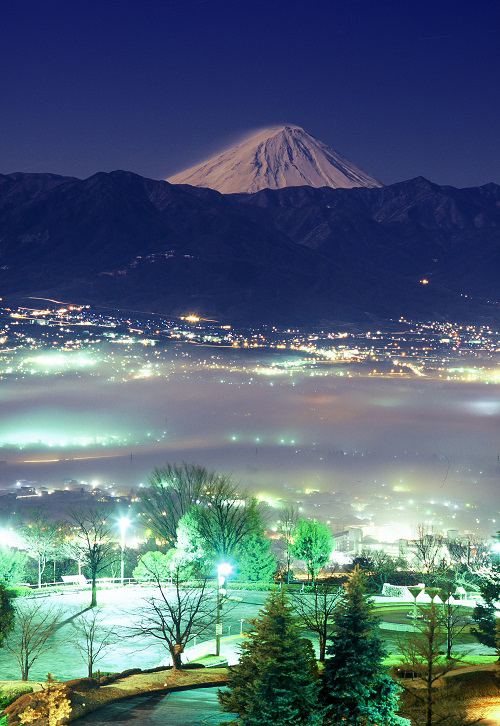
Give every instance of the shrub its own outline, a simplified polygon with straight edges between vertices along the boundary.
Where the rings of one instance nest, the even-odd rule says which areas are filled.
[[[28,685],[19,685],[16,686],[0,689],[0,708],[5,708],[11,704],[21,696],[33,692],[33,688]]]
[[[13,586],[10,586],[9,589],[15,597],[22,597],[26,596],[33,595],[33,591],[30,587],[21,585],[17,585]]]

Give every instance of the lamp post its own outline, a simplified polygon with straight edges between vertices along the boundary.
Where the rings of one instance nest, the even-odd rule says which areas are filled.
[[[413,618],[415,621],[418,617],[417,597],[425,588],[425,584],[420,584],[416,586],[412,586],[408,587],[408,591],[409,590],[414,600],[413,613]]]
[[[121,517],[118,523],[120,528],[121,544],[121,585],[124,586],[124,558],[125,544],[126,530],[130,524],[130,520],[126,517]]]
[[[218,577],[216,620],[216,656],[220,656],[220,641],[222,632],[221,615],[221,604],[222,596],[226,594],[226,590],[223,588],[226,578],[232,571],[232,565],[227,563],[223,563],[218,565],[217,569]]]

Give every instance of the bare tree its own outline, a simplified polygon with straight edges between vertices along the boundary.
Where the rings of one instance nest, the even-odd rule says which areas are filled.
[[[451,684],[444,683],[441,679],[457,665],[455,660],[443,660],[440,654],[447,638],[445,629],[440,618],[440,606],[432,601],[430,606],[421,606],[422,620],[415,626],[417,632],[408,633],[398,644],[406,668],[412,671],[414,679],[409,686],[405,678],[401,683],[406,693],[405,699],[406,705],[405,715],[410,715],[415,726],[465,726],[476,723],[482,719],[467,720],[464,706]]]
[[[333,628],[333,614],[339,603],[343,592],[343,588],[329,585],[316,585],[312,594],[289,593],[290,601],[302,624],[310,631],[316,634],[319,640],[319,662],[325,662],[326,644],[328,636],[332,634]]]
[[[207,502],[205,506],[198,507],[196,511],[197,528],[207,550],[216,559],[224,560],[234,556],[243,540],[252,532],[259,528],[261,521],[256,500],[247,498],[244,494],[238,492],[237,485],[230,477],[222,476],[216,476],[213,481],[210,490],[206,492]]]
[[[36,600],[32,602],[16,605],[15,628],[5,645],[6,649],[13,654],[20,666],[22,681],[27,681],[30,669],[38,658],[54,646],[51,638],[60,623],[61,617],[60,609],[53,607],[46,607],[45,603]]]
[[[420,524],[417,529],[417,536],[414,542],[419,563],[423,571],[430,573],[434,572],[438,569],[441,562],[440,556],[442,549],[442,540],[434,531],[428,532],[424,524]]]
[[[154,469],[149,478],[149,487],[138,491],[143,511],[148,517],[151,528],[157,536],[171,545],[175,544],[177,535],[177,527],[180,520],[195,504],[200,503],[205,491],[210,491],[216,475],[202,467],[184,463],[182,466],[167,466]]]
[[[71,512],[69,516],[79,530],[79,536],[74,543],[86,557],[91,576],[92,595],[90,607],[95,607],[97,603],[97,576],[119,558],[112,536],[111,525],[103,517],[103,513],[93,508],[88,508],[79,511]]]
[[[213,627],[217,617],[217,598],[211,599],[207,597],[206,586],[207,580],[203,579],[194,584],[182,581],[182,568],[178,564],[172,572],[172,586],[168,590],[157,578],[158,594],[146,599],[137,625],[132,628],[133,634],[139,636],[150,636],[162,642],[169,651],[174,668],[180,670],[182,666],[182,654],[188,641],[193,634],[200,637]]]
[[[94,669],[96,664],[104,657],[109,650],[118,640],[113,628],[107,628],[103,626],[103,616],[94,610],[92,612],[82,614],[77,620],[72,622],[73,632],[72,642],[80,654],[87,667],[87,675],[89,679],[93,678]]]
[[[464,543],[458,540],[448,540],[446,545],[451,562],[455,565],[467,565],[468,561],[468,557],[470,557],[470,543]]]
[[[466,629],[469,624],[469,618],[465,615],[463,606],[451,602],[452,596],[456,588],[455,583],[450,579],[443,582],[439,591],[439,596],[443,603],[441,607],[437,606],[437,614],[438,622],[443,626],[446,636],[446,655],[447,659],[451,659],[452,655],[452,650],[458,636]]]
[[[71,537],[73,538],[66,539],[61,546],[61,551],[64,557],[72,560],[76,562],[78,569],[78,575],[82,575],[82,567],[88,564],[88,557],[84,543],[82,540],[76,537]]]
[[[26,550],[29,555],[38,561],[38,588],[41,588],[42,577],[48,561],[55,553],[60,540],[60,528],[58,524],[53,522],[41,511],[37,509],[29,521],[24,522],[21,528],[20,534]]]
[[[293,538],[297,527],[298,515],[298,507],[294,504],[289,504],[282,512],[278,523],[277,532],[281,535],[284,547],[285,562],[286,570],[286,582],[290,584],[290,576],[291,564],[293,557],[291,550],[293,542]]]

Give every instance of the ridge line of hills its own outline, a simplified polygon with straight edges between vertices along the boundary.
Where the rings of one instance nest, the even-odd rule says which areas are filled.
[[[249,194],[222,194],[214,190],[147,179],[127,171],[100,172],[84,180],[50,174],[0,174],[0,297],[42,295],[94,304],[179,314],[187,311],[228,321],[306,323],[325,321],[364,322],[375,319],[406,317],[473,321],[479,319],[497,320],[500,276],[500,186],[493,183],[465,189],[440,186],[421,177],[383,187],[338,188],[303,186],[266,189]]]

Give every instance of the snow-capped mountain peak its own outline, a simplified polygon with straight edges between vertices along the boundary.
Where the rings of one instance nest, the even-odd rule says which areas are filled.
[[[295,125],[286,125],[260,131],[229,149],[202,163],[167,179],[171,183],[212,188],[223,193],[252,193],[265,188],[276,189],[291,186],[302,186],[343,188],[362,187],[382,187],[381,183],[325,144]]]

